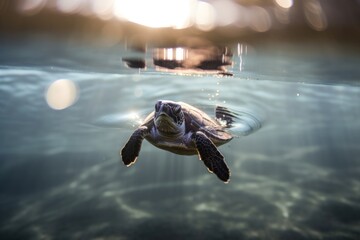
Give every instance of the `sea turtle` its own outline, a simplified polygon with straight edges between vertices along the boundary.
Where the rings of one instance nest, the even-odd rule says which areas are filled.
[[[190,105],[183,102],[177,102],[166,100],[158,100],[155,105],[155,111],[149,114],[142,124],[133,133],[121,151],[122,160],[127,167],[134,164],[140,152],[142,142],[144,138],[157,147],[177,154],[186,155],[199,155],[200,160],[202,160],[210,172],[215,173],[217,177],[226,183],[229,182],[230,172],[222,154],[218,151],[217,147],[228,142],[234,137],[224,129],[231,124],[233,115],[224,107],[216,107],[216,117],[221,118],[228,124],[225,125],[220,123],[217,119],[213,119],[204,112]]]

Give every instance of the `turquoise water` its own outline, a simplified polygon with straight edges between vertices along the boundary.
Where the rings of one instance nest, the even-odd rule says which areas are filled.
[[[210,74],[179,74],[157,71],[152,62],[152,50],[149,46],[147,53],[134,53],[122,45],[107,47],[42,37],[25,38],[2,38],[0,49],[0,142],[0,239],[355,239],[359,238],[360,208],[360,120],[360,69],[360,55],[350,47],[327,43],[250,45],[243,43],[230,46],[233,50],[232,65],[226,68],[233,76]],[[240,116],[230,131],[236,136],[230,143],[220,147],[231,171],[231,181],[226,185],[208,172],[197,156],[180,156],[158,149],[144,141],[138,161],[128,169],[120,162],[119,151],[141,120],[152,111],[158,98],[187,102],[212,115],[216,105],[225,106]],[[50,86],[58,79],[69,79],[76,87],[76,97],[72,105],[62,110],[55,110],[50,107],[45,97]],[[147,69],[132,69],[125,66],[122,58],[133,56],[145,58]]]

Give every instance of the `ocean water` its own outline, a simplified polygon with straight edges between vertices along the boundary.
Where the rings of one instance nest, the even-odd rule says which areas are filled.
[[[2,37],[0,42],[0,239],[320,239],[360,239],[360,233],[360,68],[360,55],[350,47],[332,43],[288,43],[261,45],[235,43],[229,47],[233,49],[232,65],[226,68],[233,76],[213,74],[160,72],[153,66],[151,46],[146,53],[135,53],[122,44],[107,47],[42,36],[23,38]],[[159,149],[144,141],[138,161],[131,167],[124,166],[120,159],[119,151],[144,117],[153,110],[155,102],[160,99],[188,102],[213,116],[214,106],[221,105],[239,115],[230,131],[235,137],[232,141],[220,147],[231,171],[231,181],[226,185],[209,173],[197,156],[180,156]],[[66,79],[65,94],[72,92],[69,102],[62,110],[55,110],[48,95],[53,85],[61,79]],[[127,68],[122,58],[135,57],[145,58],[146,69]],[[61,91],[65,88],[55,88],[55,95]]]

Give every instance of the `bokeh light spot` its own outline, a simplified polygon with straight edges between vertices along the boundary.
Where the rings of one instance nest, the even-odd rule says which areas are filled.
[[[25,14],[32,15],[37,13],[42,10],[46,3],[46,0],[24,0],[20,2],[19,1],[18,10],[21,12]]]
[[[49,106],[53,109],[57,110],[61,110],[65,109],[69,107],[75,103],[78,97],[78,89],[76,85],[73,81],[65,79],[60,79],[55,81],[48,87],[48,88],[45,95],[46,101]]]
[[[327,19],[325,14],[321,5],[318,1],[312,0],[310,0],[305,2],[304,6],[305,16],[308,23],[314,30],[321,31],[325,30],[327,27]]]
[[[269,14],[266,9],[257,6],[253,6],[252,8],[251,6],[251,18],[252,18],[250,26],[252,29],[258,32],[265,32],[269,30],[270,30],[272,23],[271,18]]]
[[[167,0],[154,0],[150,1],[146,0],[116,0],[114,3],[114,14],[117,18],[122,19],[142,25],[149,27],[156,28],[167,27],[180,28],[185,28],[190,26],[191,11],[195,2],[194,0],[175,0],[171,1]]]
[[[291,8],[293,4],[293,0],[276,0],[276,2],[280,7],[285,8]]]
[[[204,2],[199,1],[197,5],[195,20],[196,25],[199,29],[204,31],[208,31],[212,30],[215,26],[216,17],[216,13],[214,8],[211,4]]]

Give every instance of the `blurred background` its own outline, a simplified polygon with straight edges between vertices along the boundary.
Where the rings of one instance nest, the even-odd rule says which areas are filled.
[[[67,0],[1,0],[0,5],[0,31],[13,34],[36,33],[48,33],[110,44],[115,44],[124,39],[134,44],[154,43],[159,45],[176,44],[184,37],[196,37],[200,36],[213,41],[222,43],[236,41],[262,41],[272,39],[303,41],[309,38],[321,39],[326,38],[335,41],[343,41],[357,43],[360,37],[360,0],[339,1],[335,0],[169,0]]]

